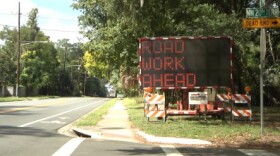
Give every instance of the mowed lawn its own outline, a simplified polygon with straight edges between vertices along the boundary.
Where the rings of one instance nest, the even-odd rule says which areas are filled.
[[[257,141],[260,141],[260,125],[257,123],[251,123],[247,121],[239,121],[231,122],[231,120],[214,119],[208,116],[206,121],[203,116],[199,117],[200,116],[190,117],[182,116],[168,117],[165,123],[162,120],[150,122],[148,122],[146,117],[144,117],[143,102],[143,98],[127,98],[123,100],[123,102],[127,108],[129,113],[130,119],[134,127],[149,134],[157,136],[172,137],[178,137],[198,139],[206,140],[214,142],[233,143],[245,143]],[[264,132],[263,137],[269,138],[270,136],[273,140],[266,140],[270,143],[280,145],[280,127],[270,126],[264,128]],[[278,142],[276,138],[279,138]],[[279,110],[278,113],[280,114]]]
[[[142,96],[135,98],[126,98],[122,100],[128,111],[130,120],[133,128],[137,129],[151,135],[157,136],[187,138],[207,140],[218,146],[234,146],[243,147],[247,146],[254,147],[259,147],[261,148],[265,146],[274,147],[280,147],[280,128],[279,111],[275,111],[275,109],[265,109],[266,116],[276,117],[278,120],[270,122],[265,122],[264,132],[261,138],[260,133],[260,125],[256,118],[259,118],[259,114],[255,115],[253,109],[253,114],[254,122],[240,121],[231,122],[231,120],[224,120],[208,117],[205,121],[203,116],[178,116],[168,117],[166,121],[154,119],[152,122],[148,122],[146,117],[144,115],[144,105]],[[95,126],[100,121],[110,108],[114,106],[118,99],[115,98],[110,100],[100,107],[91,113],[76,121],[75,126]]]

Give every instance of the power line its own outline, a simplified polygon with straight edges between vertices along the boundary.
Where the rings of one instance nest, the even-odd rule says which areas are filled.
[[[68,33],[76,33],[80,31],[68,30],[53,29],[41,28],[40,29],[40,30],[45,31],[63,32]],[[60,18],[54,17],[42,16],[38,16],[38,18],[52,19],[63,20],[69,20],[73,21],[76,19],[72,18]],[[4,15],[17,16],[18,16],[18,13],[9,12],[11,13],[5,12],[0,12],[0,14]],[[6,24],[0,24],[0,26],[4,26],[8,27],[17,28],[17,26],[10,25]],[[28,17],[28,15],[26,14],[20,13],[21,16],[25,16]]]
[[[0,12],[0,14],[5,15],[10,15],[17,16],[17,13],[9,12],[11,13],[4,12]]]
[[[48,29],[40,28],[40,30],[45,31],[50,31],[61,32],[65,32],[68,33],[66,32],[72,33],[76,33],[80,31],[69,30],[65,30],[53,29]],[[8,25],[4,24],[0,24],[0,26],[3,26],[16,28],[17,26]],[[31,28],[26,28],[29,29],[33,29]]]
[[[13,26],[4,24],[0,24],[0,26],[12,27],[16,28],[18,26]]]
[[[46,16],[42,16],[38,15],[38,19],[50,19],[65,20],[74,21],[77,19],[75,18],[64,18],[56,17]],[[0,14],[4,15],[17,16],[17,13],[9,12],[11,13],[5,12],[0,12]],[[28,14],[25,14],[21,13],[21,17],[22,16],[28,17]]]
[[[51,19],[63,20],[67,20],[76,21],[76,18],[60,18],[54,17],[42,16],[38,16],[38,18],[42,18]]]
[[[39,30],[50,31],[63,32],[70,32],[75,33],[80,31],[75,31],[67,30],[63,30],[49,29],[41,29]]]

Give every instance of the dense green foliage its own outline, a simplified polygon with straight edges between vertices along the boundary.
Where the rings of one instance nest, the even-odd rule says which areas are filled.
[[[83,34],[88,40],[86,44],[77,43],[71,45],[67,39],[59,41],[56,43],[49,42],[49,37],[44,34],[37,25],[37,18],[38,10],[34,9],[30,12],[28,21],[25,25],[21,27],[21,41],[35,42],[42,41],[48,41],[48,43],[41,43],[27,44],[22,47],[22,56],[20,84],[29,87],[40,87],[42,93],[46,94],[65,95],[78,95],[83,94],[88,91],[88,95],[103,95],[105,91],[102,85],[108,81],[117,87],[119,92],[128,95],[137,95],[140,93],[138,81],[139,68],[138,65],[139,58],[137,53],[138,47],[138,38],[144,37],[173,36],[219,36],[224,35],[231,36],[234,41],[234,83],[239,93],[244,93],[244,87],[248,85],[252,88],[253,101],[254,105],[259,103],[259,69],[260,55],[259,51],[260,41],[260,29],[242,29],[242,18],[245,18],[246,8],[251,7],[259,7],[258,1],[254,0],[161,0],[154,1],[142,0],[77,0],[73,4],[73,8],[79,10],[83,13],[79,18],[79,22]],[[265,105],[279,105],[280,101],[280,89],[279,85],[280,79],[280,65],[279,61],[280,55],[280,37],[278,29],[266,29],[267,48],[265,59],[264,87],[265,95]],[[13,85],[16,81],[17,39],[17,29],[12,29],[6,26],[0,33],[0,39],[4,41],[4,45],[0,47],[0,79],[5,81],[5,85]],[[280,0],[271,0],[270,5],[274,7],[279,7]],[[86,88],[91,86],[100,88]],[[100,78],[97,82],[94,77]],[[140,2],[144,2],[142,6]]]
[[[258,104],[259,90],[259,47],[260,43],[259,39],[260,33],[258,29],[242,29],[242,18],[245,18],[246,7],[259,7],[258,2],[251,0],[232,0],[228,1],[212,0],[165,0],[151,1],[145,0],[142,7],[139,0],[110,0],[106,1],[96,0],[77,0],[73,5],[74,8],[82,11],[83,15],[79,17],[80,25],[82,26],[84,35],[90,40],[85,44],[84,49],[88,50],[94,57],[96,65],[100,64],[100,70],[106,63],[109,67],[103,70],[103,75],[111,76],[111,81],[118,85],[126,94],[137,94],[138,88],[137,78],[138,72],[137,39],[142,37],[173,36],[219,36],[224,35],[231,36],[235,42],[234,49],[235,58],[234,61],[234,81],[239,93],[244,93],[244,87],[248,85],[252,87],[253,102]],[[267,29],[267,45],[265,81],[265,104],[279,104],[279,97],[280,93],[279,82],[279,59],[280,55],[279,32],[275,29]],[[279,1],[275,0],[270,2],[275,7],[279,6]]]
[[[57,95],[68,96],[73,95],[77,96],[82,95],[91,95],[106,96],[106,89],[104,89],[104,83],[99,80],[91,81],[92,77],[88,75],[83,65],[83,57],[84,53],[81,48],[81,43],[70,44],[68,39],[60,40],[56,43],[51,42],[38,25],[37,19],[39,10],[35,8],[29,12],[27,23],[20,28],[20,42],[21,40],[20,49],[21,54],[20,57],[20,79],[19,84],[29,89],[35,88],[39,89],[39,93],[42,95]],[[0,85],[8,86],[12,86],[16,84],[17,70],[18,39],[18,29],[12,29],[8,27],[4,27],[0,32],[0,38],[4,43],[0,48]]]

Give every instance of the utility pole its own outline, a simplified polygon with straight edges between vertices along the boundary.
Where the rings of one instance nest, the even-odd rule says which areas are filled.
[[[277,7],[271,7],[270,0],[258,0],[259,6],[259,8],[246,8],[246,19],[243,19],[243,28],[261,28],[260,35],[260,66],[259,64],[260,70],[260,128],[260,136],[263,136],[264,126],[264,114],[263,110],[264,104],[264,89],[263,91],[264,83],[264,77],[263,77],[265,69],[265,65],[266,47],[266,29],[264,28],[280,28],[279,15],[279,8]]]
[[[63,57],[63,61],[64,59],[63,64],[63,75],[62,86],[61,95],[64,96],[65,89],[65,85],[66,71],[66,61],[67,47],[68,46],[66,41]]]
[[[67,44],[65,45],[64,56],[64,69],[63,67],[64,71],[65,73],[66,67],[66,60],[67,48]]]
[[[263,121],[264,123],[263,118],[263,81],[264,65],[265,65],[264,62],[266,46],[266,33],[264,28],[262,28],[260,34],[261,32],[260,39],[260,120],[261,128],[260,132],[262,137],[263,133],[263,124],[264,126]]]
[[[20,18],[21,14],[20,9],[20,3],[19,1],[18,10],[18,38],[17,53],[17,74],[16,72],[17,76],[16,91],[16,96],[19,97],[19,92],[20,76],[20,58],[21,54],[20,49],[21,42],[20,35]]]
[[[264,64],[266,49],[266,35],[265,28],[261,28],[260,37],[260,122],[261,126],[260,135],[263,136],[263,127],[264,123],[263,118],[263,76],[264,68],[265,62]],[[265,0],[260,0],[259,4],[260,6],[260,8],[266,7],[266,3]]]
[[[84,89],[83,87],[84,91],[84,96],[86,96],[86,85],[87,73],[85,69],[84,76]]]

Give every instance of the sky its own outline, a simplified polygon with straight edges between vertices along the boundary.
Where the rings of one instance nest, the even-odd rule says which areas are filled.
[[[0,31],[4,25],[13,28],[17,28],[18,22],[18,15],[19,1],[20,3],[21,21],[21,25],[25,25],[27,21],[28,17],[28,13],[30,12],[32,8],[38,8],[38,24],[41,30],[48,36],[50,36],[51,41],[57,42],[55,41],[62,39],[69,39],[71,43],[81,42],[85,41],[80,33],[79,35],[79,30],[78,21],[77,17],[82,14],[78,10],[74,10],[70,5],[76,1],[70,0],[0,0]]]

